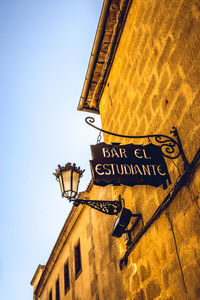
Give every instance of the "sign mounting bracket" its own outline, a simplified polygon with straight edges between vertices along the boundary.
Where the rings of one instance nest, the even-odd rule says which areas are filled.
[[[166,157],[170,159],[174,159],[179,157],[181,155],[182,159],[184,163],[184,171],[188,166],[189,164],[185,155],[179,135],[177,130],[176,127],[172,127],[172,131],[169,132],[176,138],[176,140],[169,136],[160,134],[155,134],[139,136],[132,136],[119,134],[115,133],[99,128],[93,124],[96,120],[92,117],[90,116],[85,118],[85,122],[89,125],[98,130],[107,134],[119,137],[128,138],[134,139],[147,138],[149,142],[160,146],[163,154]]]

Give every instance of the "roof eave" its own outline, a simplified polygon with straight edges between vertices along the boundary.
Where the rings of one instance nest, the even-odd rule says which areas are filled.
[[[95,113],[99,113],[99,105],[106,83],[115,55],[125,22],[132,0],[104,0],[104,2],[95,38],[90,59],[85,80],[77,109],[80,111],[85,111]]]
[[[99,112],[98,108],[92,107],[86,107],[84,106],[85,102],[87,99],[88,93],[92,79],[96,63],[102,40],[102,39],[104,35],[105,26],[108,15],[109,9],[112,2],[112,0],[105,0],[103,4],[103,5],[98,25],[91,54],[87,71],[82,91],[77,110],[81,111],[90,112],[98,114]]]

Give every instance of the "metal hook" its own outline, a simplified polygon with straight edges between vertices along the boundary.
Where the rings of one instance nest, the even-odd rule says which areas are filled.
[[[101,132],[101,129],[97,138],[97,144],[101,142],[102,135],[101,137],[102,130]]]

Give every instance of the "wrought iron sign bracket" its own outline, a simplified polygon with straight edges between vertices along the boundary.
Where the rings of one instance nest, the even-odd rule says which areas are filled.
[[[147,138],[149,142],[150,143],[155,144],[160,146],[162,151],[163,155],[164,156],[170,159],[174,159],[179,157],[181,155],[182,158],[184,163],[184,169],[186,169],[188,165],[188,162],[185,155],[177,129],[174,126],[170,132],[176,139],[176,140],[169,136],[160,134],[139,136],[131,136],[113,133],[103,129],[99,128],[93,124],[96,120],[92,117],[86,117],[85,120],[86,123],[96,129],[107,134],[115,136],[124,138],[137,139]]]
[[[74,206],[79,206],[79,204],[86,205],[87,205],[103,213],[110,215],[118,215],[122,208],[122,201],[120,195],[119,198],[117,201],[113,201],[95,200],[90,200],[78,199],[72,200],[70,201],[74,201]]]
[[[184,170],[186,170],[189,164],[184,152],[180,138],[176,127],[172,127],[172,131],[169,133],[173,134],[173,136],[177,139],[178,147],[179,145],[180,154],[182,158],[184,165]]]

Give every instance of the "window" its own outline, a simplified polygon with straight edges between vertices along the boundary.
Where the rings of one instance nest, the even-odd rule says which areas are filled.
[[[81,272],[82,269],[81,264],[81,260],[80,245],[80,240],[77,245],[76,245],[74,250],[75,262],[75,278],[77,278]]]
[[[52,300],[52,290],[50,290],[49,295],[49,300]]]
[[[69,265],[68,261],[67,261],[64,267],[64,282],[65,294],[66,294],[70,287],[69,274]]]
[[[59,279],[57,279],[56,284],[56,300],[60,300],[60,292],[59,283]]]

